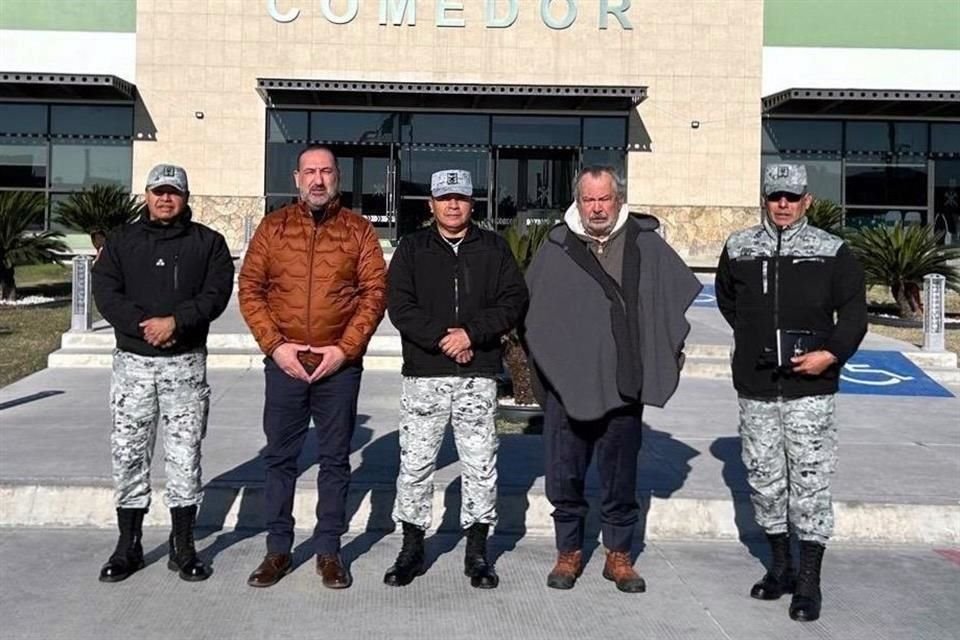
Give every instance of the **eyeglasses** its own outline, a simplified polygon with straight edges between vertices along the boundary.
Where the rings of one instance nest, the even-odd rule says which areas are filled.
[[[769,202],[777,202],[782,199],[786,199],[790,203],[797,203],[803,198],[805,194],[800,194],[782,191],[778,191],[767,195],[765,199]]]

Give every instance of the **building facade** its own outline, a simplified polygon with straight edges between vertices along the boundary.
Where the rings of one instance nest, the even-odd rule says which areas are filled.
[[[155,162],[180,163],[189,170],[195,216],[224,232],[234,249],[242,247],[245,222],[295,197],[292,175],[297,151],[310,142],[330,145],[340,156],[344,201],[374,222],[384,239],[395,240],[425,220],[429,173],[440,168],[470,169],[477,187],[477,216],[501,227],[513,220],[556,217],[572,200],[571,179],[579,166],[599,162],[621,167],[627,176],[629,205],[660,217],[668,240],[692,265],[712,265],[728,232],[758,220],[761,163],[790,158],[810,164],[814,191],[843,203],[852,222],[890,221],[895,210],[905,222],[957,219],[946,204],[960,154],[960,34],[946,26],[960,21],[956,3],[926,0],[916,2],[788,0],[170,0],[88,0],[81,10],[68,0],[4,0],[0,14],[0,189],[36,189],[47,193],[51,212],[67,193],[95,182],[115,182],[139,191],[145,174]],[[803,94],[818,89],[881,92],[880,96]]]

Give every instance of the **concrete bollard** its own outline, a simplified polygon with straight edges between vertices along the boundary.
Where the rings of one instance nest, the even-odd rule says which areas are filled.
[[[946,277],[940,274],[929,274],[924,276],[923,299],[923,351],[945,352],[945,289]]]
[[[244,217],[243,238],[243,244],[244,250],[248,245],[255,231],[255,226],[253,220],[253,216],[248,214]]]
[[[70,332],[86,332],[91,331],[93,323],[93,303],[91,281],[91,270],[94,259],[92,256],[75,256],[72,262],[73,277],[72,282],[72,310]]]

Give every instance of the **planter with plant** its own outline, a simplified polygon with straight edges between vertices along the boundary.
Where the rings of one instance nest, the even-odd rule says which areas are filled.
[[[518,421],[523,421],[542,412],[533,394],[532,374],[530,368],[529,359],[518,331],[514,329],[503,337],[504,353],[504,362],[511,381],[512,393],[500,400],[500,411],[502,416]],[[550,230],[554,226],[554,222],[544,222],[528,224],[515,220],[511,225],[504,229],[502,233],[520,269],[524,273]]]

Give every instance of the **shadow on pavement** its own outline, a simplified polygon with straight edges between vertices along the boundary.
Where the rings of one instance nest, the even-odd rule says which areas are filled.
[[[739,540],[753,556],[765,564],[768,560],[769,551],[761,528],[756,524],[754,510],[749,498],[751,490],[747,481],[746,470],[741,457],[741,445],[739,436],[717,438],[710,446],[710,452],[715,458],[723,463],[722,477],[731,494]]]
[[[652,498],[667,499],[684,486],[691,470],[690,460],[699,455],[698,451],[680,440],[673,437],[671,433],[654,429],[644,420],[642,445],[638,459],[638,491],[639,517],[635,528],[634,539],[631,552],[634,560],[645,550],[646,527]],[[587,524],[587,544],[584,551],[586,561],[600,544],[596,532],[600,532],[599,508],[592,508]]]
[[[259,451],[257,456],[209,480],[204,488],[205,496],[198,513],[197,524],[197,541],[204,540],[217,533],[212,543],[198,553],[201,558],[212,565],[219,554],[238,542],[265,532],[262,503],[265,466]],[[319,454],[315,428],[311,427],[308,431],[298,462],[298,477],[316,466]],[[370,441],[373,431],[363,425],[369,420],[370,416],[362,414],[357,416],[357,425],[351,443],[351,452],[355,452]],[[312,555],[312,535],[298,544],[293,553],[295,566],[299,566]],[[236,526],[231,530],[223,531],[227,516],[239,498]],[[355,471],[351,476],[352,482],[356,475]],[[348,517],[353,513],[348,510]]]
[[[500,445],[498,457],[498,521],[495,531],[497,535],[495,539],[491,539],[489,554],[490,561],[495,564],[503,554],[513,551],[527,533],[526,520],[529,507],[529,493],[537,479],[544,475],[544,451],[542,438],[538,435],[506,434],[500,436]],[[537,429],[536,433],[542,433],[542,417],[536,424]]]
[[[48,390],[22,396],[8,401],[0,403],[0,411],[25,404],[50,397],[63,394],[66,392],[62,390]]]

